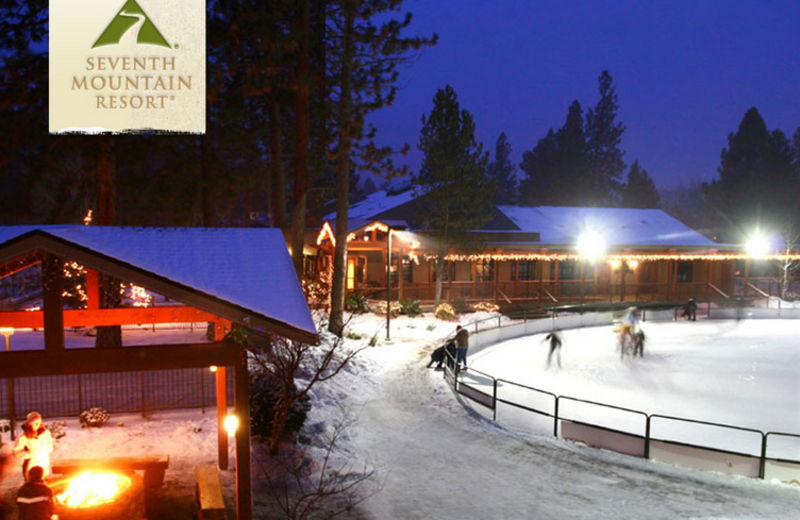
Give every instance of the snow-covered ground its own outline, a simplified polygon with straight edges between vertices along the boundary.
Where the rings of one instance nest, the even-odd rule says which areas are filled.
[[[429,316],[392,319],[391,342],[386,342],[385,318],[365,314],[352,319],[344,349],[366,347],[343,373],[314,389],[311,409],[304,431],[311,442],[303,447],[307,455],[320,458],[325,450],[319,440],[345,418],[348,424],[339,441],[333,465],[365,466],[377,472],[362,491],[375,493],[343,518],[390,519],[535,518],[539,519],[620,518],[784,519],[795,517],[800,499],[799,486],[690,470],[594,449],[552,437],[552,432],[506,425],[502,409],[498,423],[491,422],[480,408],[452,394],[439,372],[426,368],[431,350],[454,330],[456,323],[439,321]],[[799,324],[756,320],[737,323],[714,322],[645,324],[649,339],[644,359],[619,361],[608,327],[567,332],[560,371],[555,365],[546,370],[547,346],[537,337],[515,340],[471,356],[469,365],[491,374],[534,386],[558,393],[642,409],[648,413],[661,413],[798,433],[798,383],[790,377],[800,368],[794,343]],[[189,411],[155,414],[146,420],[136,416],[114,416],[107,427],[97,430],[80,430],[76,420],[68,419],[67,435],[57,441],[56,458],[158,453],[170,454],[165,491],[189,504],[194,484],[193,466],[215,464],[216,436],[214,414]],[[253,476],[256,518],[280,518],[264,504],[263,449],[254,442]],[[235,501],[231,471],[221,476],[231,519]],[[7,470],[3,493],[8,497],[19,484],[18,466]],[[460,317],[464,323],[487,316],[474,314]]]

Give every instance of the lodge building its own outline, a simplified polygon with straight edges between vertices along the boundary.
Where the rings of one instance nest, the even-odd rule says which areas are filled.
[[[448,252],[443,277],[443,300],[449,300],[564,304],[581,302],[671,300],[722,300],[738,296],[766,296],[765,290],[759,287],[759,280],[749,277],[751,263],[743,245],[716,243],[659,209],[595,208],[497,205],[492,218],[482,228],[468,232],[470,246]],[[378,191],[350,207],[348,226],[347,290],[379,300],[386,298],[387,256],[391,249],[390,275],[392,299],[435,300],[435,272],[436,234],[420,232],[418,215],[423,201],[409,188],[402,192]],[[308,234],[306,252],[309,270],[319,277],[331,268],[335,239],[334,234],[336,213],[326,215],[321,227]],[[602,248],[591,253],[587,245]]]

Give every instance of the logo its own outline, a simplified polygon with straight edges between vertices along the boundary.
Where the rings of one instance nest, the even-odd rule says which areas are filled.
[[[118,45],[125,35],[130,32],[136,39],[136,44],[148,44],[168,48],[173,48],[167,41],[149,17],[135,0],[128,0],[109,24],[91,48],[109,45]]]

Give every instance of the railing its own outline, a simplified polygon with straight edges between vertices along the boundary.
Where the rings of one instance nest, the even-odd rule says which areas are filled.
[[[726,424],[657,414],[648,414],[643,411],[563,395],[501,379],[471,367],[467,370],[460,370],[451,357],[447,362],[444,375],[446,381],[456,393],[492,411],[492,421],[498,421],[498,405],[503,404],[543,418],[552,419],[552,434],[558,438],[560,425],[562,438],[584,442],[590,446],[607,449],[630,455],[704,469],[765,479],[774,478],[796,483],[800,481],[800,443],[772,456],[769,452],[769,437],[800,440],[800,434],[776,432],[768,432]],[[473,352],[500,341],[551,330],[556,317],[529,321],[503,322],[502,316],[475,321],[470,327],[473,333],[471,340],[479,344]],[[732,446],[711,446],[692,441],[687,442],[684,435],[670,434],[667,427],[657,437],[653,435],[654,421],[678,422],[725,430],[755,437],[753,441],[739,440]],[[560,319],[557,328],[608,324],[612,321],[608,315],[578,316],[581,321]],[[577,403],[588,408],[589,412],[565,414],[564,403]],[[764,311],[775,311],[775,309],[749,309],[744,314],[750,317],[765,317]],[[659,318],[677,314],[672,310],[660,311]],[[641,418],[637,421],[630,420],[630,415]],[[800,319],[800,311],[792,316]]]

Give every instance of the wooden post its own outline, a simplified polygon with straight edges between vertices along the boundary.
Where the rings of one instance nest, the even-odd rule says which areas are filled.
[[[497,262],[492,260],[493,264],[494,291],[494,302],[497,303],[498,299],[498,288],[499,270]]]
[[[99,300],[100,296],[99,289],[99,273],[95,270],[91,269],[87,269],[86,280],[86,288],[87,302],[86,300],[87,309],[92,310],[99,310]]]
[[[554,262],[555,268],[555,273],[554,280],[555,284],[554,289],[554,295],[557,297],[561,296],[560,295],[560,283],[559,276],[560,278],[559,267],[559,260],[555,260]]]
[[[539,277],[539,292],[538,297],[539,303],[541,303],[543,291],[544,268],[544,261],[540,261],[542,262],[537,262],[537,268]]]
[[[227,414],[227,401],[226,366],[218,367],[215,375],[216,381],[216,396],[218,443],[218,465],[220,470],[227,470],[229,466],[228,447],[228,433],[224,426],[224,421]],[[221,341],[224,337],[224,324],[218,321],[214,323],[214,331],[215,341]]]
[[[245,358],[240,364],[236,365],[234,371],[235,405],[236,413],[239,419],[239,426],[236,432],[236,484],[237,520],[253,520],[252,501],[250,451],[250,422],[249,399],[249,387],[248,372]]]
[[[401,301],[403,298],[403,279],[404,275],[403,258],[403,250],[401,245],[398,252],[398,301]],[[410,269],[412,268],[410,265]]]
[[[518,291],[519,273],[519,260],[514,260],[514,297],[517,298],[519,297]]]
[[[63,294],[63,264],[58,258],[46,254],[42,262],[43,307],[45,348],[48,352],[63,352],[65,347],[64,338]]]
[[[476,299],[477,276],[476,277],[477,271],[477,267],[476,262],[471,262],[471,271],[472,289],[471,294],[472,292],[472,300]],[[481,267],[483,270],[483,265]]]

